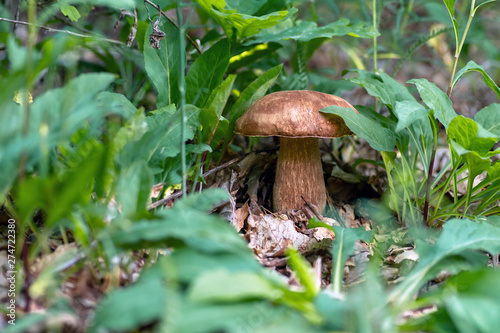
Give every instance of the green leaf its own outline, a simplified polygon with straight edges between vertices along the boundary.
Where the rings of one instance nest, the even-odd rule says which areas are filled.
[[[368,231],[363,228],[365,227],[355,228],[345,228],[333,226],[336,237],[331,249],[331,253],[333,258],[334,266],[332,269],[332,284],[333,292],[337,294],[342,293],[342,283],[344,276],[344,265],[349,256],[353,254],[355,242],[359,240],[363,240],[367,242],[370,242],[373,236],[373,231]]]
[[[483,268],[476,271],[459,273],[458,275],[448,278],[442,287],[423,299],[423,301],[435,302],[437,300],[441,310],[428,316],[426,321],[437,327],[448,327],[448,331],[461,332],[489,332],[492,327],[498,327],[500,324],[500,318],[495,314],[500,312],[500,289],[496,282],[500,277],[500,271],[489,268]],[[427,327],[433,331],[438,331],[431,327]]]
[[[206,143],[211,143],[213,132],[218,126],[221,119],[221,116],[231,92],[236,76],[234,75],[229,75],[224,82],[223,82],[214,90],[212,92],[207,100],[206,107],[201,110],[199,117],[202,129],[202,141]],[[216,141],[214,149],[219,144]]]
[[[396,102],[394,113],[398,118],[398,122],[396,128],[396,133],[408,127],[414,123],[418,120],[421,120],[426,118],[429,111],[424,107],[420,104],[414,101],[404,101],[400,102]]]
[[[471,251],[480,250],[493,254],[500,253],[500,227],[481,221],[474,222],[468,219],[450,219],[444,225],[443,230],[438,239],[433,245],[418,241],[416,245],[416,250],[419,256],[419,262],[413,270],[405,279],[402,283],[395,287],[389,295],[389,301],[395,302],[395,306],[400,306],[409,300],[428,279],[430,279],[441,270],[455,270],[457,261],[448,261],[449,265],[444,265],[445,259],[457,256],[468,256],[475,253]],[[478,258],[468,257],[474,260]]]
[[[366,71],[358,70],[352,70],[360,75],[357,77],[351,78],[348,80],[364,87],[370,95],[379,98],[383,104],[389,106],[393,109],[397,101],[408,101],[415,102],[414,98],[405,86],[392,78],[387,73],[374,74]]]
[[[301,256],[298,250],[291,247],[288,247],[286,252],[288,264],[297,277],[304,290],[307,299],[312,300],[316,296],[317,296],[320,290],[320,281],[317,281],[313,270],[311,266],[307,260]]]
[[[329,106],[319,111],[320,112],[337,115],[343,119],[351,131],[368,142],[372,148],[381,151],[391,151],[394,149],[396,141],[395,137],[392,131],[384,127],[378,122],[360,113],[355,113],[352,109],[336,106]]]
[[[448,133],[448,139],[455,142],[465,149],[464,153],[471,151],[476,152],[482,156],[486,156],[497,141],[498,137],[483,128],[478,123],[471,119],[460,115],[456,117],[450,122],[447,133]],[[461,156],[461,152],[457,151]]]
[[[493,79],[486,73],[483,67],[484,66],[479,65],[473,61],[469,61],[466,66],[462,68],[459,72],[457,72],[453,80],[452,87],[452,89],[461,78],[464,74],[474,71],[476,71],[482,74],[485,84],[496,93],[499,99],[500,99],[500,89]]]
[[[423,101],[430,109],[434,110],[437,119],[442,123],[445,128],[448,128],[449,123],[454,119],[457,115],[454,110],[451,101],[445,93],[438,88],[435,84],[430,82],[425,79],[412,79],[407,82],[415,84]]]
[[[70,20],[76,22],[81,16],[79,12],[76,8],[76,7],[69,5],[62,5],[60,8],[61,11],[63,15],[67,16]]]
[[[267,57],[275,53],[279,49],[283,47],[280,43],[263,43],[246,49],[240,53],[231,57],[229,62],[230,62],[227,72],[234,73],[238,69],[255,63],[260,59]]]
[[[116,201],[120,209],[123,216],[132,216],[137,213],[145,212],[150,195],[153,180],[151,171],[148,167],[145,160],[140,159],[134,162],[126,169],[122,170],[117,186],[117,190]]]
[[[232,137],[235,124],[238,118],[245,112],[247,108],[257,100],[265,95],[266,91],[270,88],[277,78],[281,71],[283,66],[282,64],[281,64],[270,69],[260,76],[247,87],[242,93],[231,109],[228,117],[229,125],[226,133],[227,137]]]
[[[159,262],[150,268],[142,271],[138,281],[132,285],[122,289],[115,289],[100,301],[96,309],[95,315],[89,328],[88,332],[99,332],[103,330],[118,331],[133,331],[133,329],[153,322],[161,317],[165,313],[168,297],[174,297],[174,291],[164,283],[165,275],[164,270],[162,266],[165,265],[165,258],[160,258]]]
[[[271,282],[260,274],[255,272],[246,272],[244,271],[231,273],[225,270],[213,270],[207,272],[196,278],[188,291],[188,299],[195,302],[235,302],[256,299],[262,299],[275,300],[282,296],[282,292]]]
[[[159,108],[172,104],[177,104],[180,96],[178,84],[180,70],[179,67],[181,63],[181,57],[186,57],[184,50],[179,50],[179,31],[167,20],[163,20],[163,24],[159,28],[165,33],[165,38],[160,41],[160,49],[152,48],[149,43],[145,43],[144,52],[145,68],[149,77],[155,86],[158,93],[157,106]],[[148,41],[152,30],[151,24],[146,33],[145,40]]]
[[[199,107],[204,107],[207,100],[211,93],[222,81],[223,75],[229,64],[229,50],[230,44],[227,39],[223,39],[199,56],[191,66],[186,76],[186,103],[195,105]]]
[[[371,38],[380,34],[372,29],[374,27],[368,26],[363,22],[351,24],[349,20],[343,17],[339,20],[321,27],[318,27],[315,22],[307,21],[302,21],[292,27],[286,28],[282,31],[269,33],[262,33],[254,40],[247,41],[245,45],[260,43],[276,42],[281,40],[292,39],[305,42],[317,38],[331,38],[334,36],[343,36],[348,35],[361,38]]]
[[[492,104],[477,112],[474,118],[476,122],[482,126],[483,128],[496,135],[500,137],[500,104]]]
[[[230,38],[236,33],[237,38],[244,38],[252,36],[259,32],[263,29],[271,27],[275,25],[279,22],[289,17],[298,10],[294,8],[274,12],[261,16],[254,16],[237,12],[239,8],[232,8],[226,4],[225,0],[197,0],[195,1],[222,27],[228,38]]]
[[[477,5],[473,10],[473,15],[475,15],[477,10],[482,6],[488,4],[495,2],[497,0],[489,0],[484,2],[483,2]]]
[[[137,109],[124,95],[117,93],[113,93],[105,91],[98,94],[97,98],[99,105],[103,110],[107,110],[109,114],[117,114],[127,119],[137,113]]]

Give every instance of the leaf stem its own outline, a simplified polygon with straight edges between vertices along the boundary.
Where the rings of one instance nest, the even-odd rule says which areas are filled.
[[[186,92],[185,87],[185,58],[182,53],[185,49],[185,41],[184,37],[185,33],[185,29],[183,25],[183,18],[181,8],[182,0],[177,0],[177,6],[176,10],[179,34],[179,71],[179,79],[178,84],[180,96],[179,103],[181,122],[180,147],[181,153],[181,173],[182,177],[181,188],[183,198],[187,193],[187,177],[186,154],[185,144],[186,138],[186,125],[185,102],[185,96]],[[148,4],[149,0],[145,0]]]
[[[472,0],[469,17],[463,34],[459,44],[456,47],[454,58],[454,62],[449,84],[447,92],[448,97],[452,96],[451,95],[454,84],[454,79],[460,54],[466,38],[469,29],[473,18],[474,18],[475,12],[475,0]],[[457,40],[458,42],[458,37]]]
[[[377,38],[376,34],[373,38],[373,69],[376,74],[378,70],[377,55]],[[374,31],[378,31],[377,22],[377,2],[376,0],[372,0],[372,7],[373,27]]]

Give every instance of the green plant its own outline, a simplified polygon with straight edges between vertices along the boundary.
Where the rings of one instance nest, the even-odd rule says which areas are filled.
[[[297,2],[298,10],[281,0],[255,1],[158,1],[156,7],[140,1],[57,1],[38,8],[30,1],[25,9],[31,29],[26,43],[5,25],[0,25],[0,55],[0,166],[1,213],[16,221],[16,294],[21,295],[28,312],[20,311],[16,326],[7,326],[5,332],[22,332],[30,329],[61,330],[60,317],[78,318],[77,324],[89,331],[243,332],[264,331],[310,332],[353,331],[485,331],[498,325],[499,298],[498,271],[485,267],[489,255],[495,256],[500,250],[500,223],[496,203],[500,186],[500,163],[491,163],[499,133],[500,109],[495,103],[478,112],[473,120],[455,114],[448,96],[427,80],[411,80],[424,102],[418,103],[407,88],[382,71],[383,52],[390,48],[381,24],[382,2],[368,1],[361,8],[374,4],[373,25],[346,18],[333,0],[326,3],[337,18],[332,20],[316,8],[320,2]],[[203,189],[205,171],[224,161],[230,148],[239,149],[232,140],[235,122],[250,104],[270,91],[303,88],[334,92],[350,88],[359,84],[389,108],[388,118],[367,107],[359,107],[360,114],[350,117],[341,109],[330,108],[325,111],[342,115],[353,131],[381,152],[389,180],[389,205],[409,227],[395,230],[392,213],[379,206],[370,216],[375,230],[334,227],[311,219],[309,227],[327,227],[337,236],[326,258],[333,258],[332,274],[319,274],[297,250],[289,249],[286,254],[293,287],[284,276],[261,266],[243,238],[225,221],[210,210],[231,197],[223,189]],[[334,40],[355,58],[350,63],[364,65],[356,40],[372,38],[378,45],[373,47],[374,74],[357,68],[349,81],[331,81],[331,71],[322,72],[307,65],[318,49]],[[386,231],[408,235],[400,243],[414,244],[418,260],[388,286],[379,272],[390,243],[383,241]],[[86,271],[94,278],[97,307],[77,314],[81,295],[64,295],[62,284]],[[362,241],[374,254],[365,258],[364,278],[355,285],[343,284],[345,263]],[[447,130],[451,163],[436,176],[431,172],[432,158],[438,138],[439,122]],[[468,71],[480,71],[486,85],[500,96],[494,77],[471,61],[450,80],[451,90]],[[403,29],[416,17],[412,1],[399,8],[397,39],[407,46]],[[444,224],[441,230],[419,228],[426,190],[431,208],[427,223]],[[68,30],[36,38],[38,29],[62,21]],[[117,41],[103,35],[116,18],[122,27]],[[183,40],[190,29],[202,29],[203,37],[197,43]],[[177,24],[157,13],[158,9],[177,9]],[[454,2],[446,1],[456,36],[459,29],[453,13]],[[179,184],[183,198],[174,201],[168,192]],[[441,283],[434,279],[442,270],[453,276]],[[468,192],[457,196],[459,184],[467,180]],[[158,197],[152,198],[151,187],[164,187]],[[466,50],[466,30],[457,46]],[[41,305],[47,310],[37,314],[28,310]],[[357,2],[342,7],[358,12]],[[421,316],[412,315],[423,309],[434,310]],[[487,178],[473,184],[484,170]],[[153,30],[159,39],[148,42]],[[320,287],[323,281],[330,281],[332,286]],[[10,14],[0,5],[1,16]],[[471,14],[479,8],[472,2]],[[185,22],[181,9],[188,11]],[[349,35],[362,38],[335,38]]]
[[[499,117],[499,104],[492,104],[477,113],[474,120],[455,114],[450,97],[453,87],[466,72],[477,71],[481,73],[486,84],[490,88],[500,97],[500,89],[481,66],[472,61],[455,74],[459,56],[471,21],[478,8],[472,1],[469,19],[463,35],[459,40],[457,24],[453,12],[454,2],[444,2],[452,18],[456,40],[455,59],[447,96],[434,84],[424,79],[414,79],[407,82],[415,85],[425,106],[416,101],[407,88],[382,72],[378,75],[356,70],[358,77],[348,79],[364,87],[370,95],[378,98],[386,106],[390,113],[390,118],[383,117],[373,109],[362,108],[359,114],[349,114],[347,110],[337,107],[328,107],[324,111],[342,116],[352,131],[369,142],[372,148],[381,151],[388,177],[390,192],[388,200],[390,205],[397,213],[401,220],[416,223],[423,219],[424,223],[440,225],[450,217],[485,215],[496,215],[499,209],[493,204],[498,200],[498,162],[493,162],[491,158],[500,152],[491,148],[498,141],[500,134],[491,120]],[[451,162],[434,177],[433,171],[436,150],[441,126],[445,128],[451,156]],[[462,196],[457,189],[458,183],[467,181],[467,191]],[[485,172],[487,177],[475,184],[475,178]],[[453,198],[450,202],[444,199],[449,192]],[[395,147],[400,152],[400,158],[393,151]],[[459,175],[465,176],[460,180]]]

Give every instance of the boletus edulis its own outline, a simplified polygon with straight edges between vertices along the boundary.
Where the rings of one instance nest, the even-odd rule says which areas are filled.
[[[332,105],[351,108],[357,112],[351,104],[339,97],[315,91],[303,90],[299,91],[284,91],[272,93],[261,98],[251,105],[248,109],[237,121],[235,125],[235,133],[253,137],[280,136],[280,148],[277,161],[275,181],[273,191],[273,210],[277,212],[295,209],[304,209],[304,200],[315,205],[322,213],[326,205],[327,196],[323,174],[319,145],[319,138],[334,138],[352,134],[341,118],[331,114],[320,113],[319,110]]]

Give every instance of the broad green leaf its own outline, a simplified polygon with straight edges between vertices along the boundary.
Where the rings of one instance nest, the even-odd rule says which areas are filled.
[[[232,137],[235,124],[238,118],[245,112],[247,108],[257,100],[265,95],[266,91],[270,88],[277,78],[281,71],[283,66],[282,64],[281,64],[268,70],[249,85],[242,93],[231,109],[228,117],[229,125],[226,133],[227,137]]]
[[[144,48],[144,52],[145,68],[149,77],[155,86],[158,93],[157,106],[159,108],[172,104],[177,104],[180,94],[178,84],[180,71],[181,57],[186,57],[184,50],[179,50],[179,32],[168,20],[164,20],[160,28],[165,34],[165,38],[160,43],[160,49],[153,49],[150,44],[146,42]],[[152,30],[151,24],[147,30],[145,40],[148,41]]]
[[[221,83],[218,87],[213,90],[208,99],[205,108],[202,109],[199,117],[202,129],[202,141],[206,143],[210,143],[215,130],[219,123],[221,116],[231,92],[236,76],[234,75],[229,75],[224,82]]]
[[[351,131],[368,142],[372,148],[381,151],[391,151],[395,148],[396,139],[392,131],[382,126],[377,122],[359,113],[354,113],[352,109],[336,106],[330,106],[319,111],[321,112],[338,115],[343,119]]]
[[[262,275],[258,273],[249,271],[233,272],[232,273],[225,270],[213,270],[205,273],[196,278],[188,291],[188,300],[195,302],[235,302],[253,299],[264,299],[275,300],[282,296],[282,291]]]
[[[195,105],[199,107],[204,107],[207,100],[212,92],[222,81],[223,75],[229,64],[229,50],[230,44],[227,39],[223,39],[199,56],[191,66],[186,76],[186,103]]]
[[[486,181],[489,183],[490,183],[496,180],[500,179],[500,161],[497,161],[491,165],[487,172],[487,176],[485,180]]]
[[[262,33],[254,40],[247,41],[245,45],[260,43],[276,42],[281,40],[292,39],[303,42],[311,40],[315,38],[331,38],[334,36],[343,36],[348,35],[361,38],[371,38],[380,34],[372,29],[374,27],[368,26],[363,22],[351,24],[349,20],[343,17],[339,20],[321,27],[319,27],[315,22],[307,21],[302,21],[292,27],[286,28],[282,31],[269,33]]]
[[[477,112],[474,118],[476,122],[482,126],[483,128],[496,135],[500,137],[500,104],[492,104]]]
[[[169,297],[174,297],[174,292],[170,287],[165,284],[165,269],[161,266],[165,266],[166,259],[161,257],[158,262],[151,267],[143,270],[137,282],[125,288],[117,288],[103,298],[97,306],[95,314],[88,330],[90,332],[100,332],[104,330],[117,331],[132,331],[136,328],[152,323],[160,318],[165,314],[165,309]]]
[[[27,180],[20,185],[16,202],[19,210],[21,220],[24,224],[30,217],[35,208],[43,210],[47,215],[45,221],[45,226],[50,228],[62,219],[70,217],[76,205],[84,205],[90,200],[94,185],[94,180],[98,176],[102,169],[103,155],[105,151],[102,145],[95,142],[88,149],[79,156],[79,160],[75,165],[62,175],[55,174],[48,178],[40,178],[34,177]]]
[[[484,66],[479,65],[473,61],[469,61],[466,66],[462,68],[459,72],[457,72],[453,80],[452,87],[452,89],[461,78],[464,74],[474,71],[476,71],[482,74],[485,84],[496,93],[499,99],[500,99],[500,89],[493,79],[486,73],[483,67]]]
[[[419,256],[419,261],[417,265],[401,284],[395,287],[389,295],[389,301],[394,302],[396,306],[400,306],[409,300],[427,280],[433,278],[433,273],[438,274],[437,270],[454,269],[454,265],[443,265],[446,258],[466,256],[474,260],[472,254],[476,254],[475,250],[481,250],[492,254],[496,254],[500,252],[500,227],[484,222],[474,222],[468,219],[451,219],[445,223],[443,229],[437,241],[431,245],[417,240],[416,249]],[[457,263],[457,261],[450,261],[451,264]]]
[[[137,113],[137,109],[124,95],[105,91],[98,94],[97,98],[99,105],[102,109],[107,110],[108,114],[117,114],[127,119]]]
[[[118,178],[116,201],[120,209],[123,216],[132,216],[137,213],[141,213],[146,210],[146,208],[150,194],[152,185],[152,174],[145,160],[137,160],[127,168],[121,171],[119,179]]]
[[[295,274],[304,289],[304,292],[307,298],[312,300],[320,291],[320,281],[316,281],[316,277],[312,268],[308,261],[302,257],[298,250],[291,247],[287,248],[287,260],[290,267]]]
[[[297,10],[294,8],[278,11],[260,16],[254,16],[240,12],[238,12],[239,6],[236,8],[229,7],[224,0],[195,0],[224,30],[228,38],[231,38],[235,33],[238,38],[243,38],[252,36],[259,32],[263,29],[271,27],[295,13]],[[232,2],[233,6],[237,2]]]
[[[379,98],[383,104],[389,106],[393,109],[397,101],[407,101],[414,102],[415,99],[404,85],[395,80],[385,73],[381,73],[378,75],[365,71],[359,70],[353,70],[359,74],[359,77],[350,78],[349,81],[360,85],[364,87],[370,95]]]
[[[452,140],[468,151],[473,151],[482,156],[486,156],[497,141],[498,138],[492,133],[486,130],[472,119],[460,115],[454,118],[450,123],[447,131],[449,140]]]
[[[443,286],[420,301],[436,303],[441,310],[435,313],[428,315],[426,321],[433,324],[427,328],[437,332],[436,327],[448,327],[448,331],[461,332],[490,332],[492,327],[498,327],[500,324],[500,317],[496,315],[500,310],[500,289],[496,282],[500,277],[500,271],[489,268],[483,268],[479,270],[468,272],[462,272],[447,279]]]
[[[412,101],[400,101],[402,102],[396,102],[394,113],[398,118],[398,122],[396,128],[396,133],[408,127],[412,124],[418,120],[425,119],[429,111],[419,103]]]
[[[373,231],[368,231],[363,228],[365,227],[355,228],[345,228],[333,226],[336,237],[331,249],[331,253],[333,258],[332,277],[332,284],[333,292],[337,294],[342,293],[342,283],[344,276],[344,265],[349,256],[353,254],[355,242],[359,240],[370,242],[373,236]]]
[[[202,274],[215,270],[225,270],[229,272],[236,272],[240,271],[251,272],[262,272],[262,267],[256,259],[251,251],[247,251],[247,253],[230,253],[226,252],[222,253],[208,253],[190,248],[186,247],[182,248],[176,249],[171,255],[173,261],[178,270],[179,281],[186,283],[192,281]]]
[[[60,9],[63,15],[67,16],[70,20],[75,22],[78,21],[81,16],[79,12],[75,6],[69,5],[65,4],[67,5],[61,5]]]
[[[159,145],[151,159],[152,159],[151,163],[155,165],[158,161],[162,161],[168,158],[177,156],[181,151],[180,132],[181,134],[181,122],[179,112],[177,109],[177,113],[171,117],[167,114],[156,114],[151,117],[145,118],[153,129],[156,126],[164,128],[166,126],[165,131],[160,135],[156,137],[156,139]],[[185,135],[186,140],[192,140],[200,127],[199,118],[200,110],[192,105],[185,105],[185,113],[186,121],[184,125]],[[170,119],[164,125],[164,118]]]
[[[430,82],[425,79],[412,79],[407,82],[415,84],[423,101],[430,109],[434,110],[434,113],[437,119],[442,123],[445,128],[448,128],[449,123],[454,119],[457,115],[454,110],[451,101],[445,93],[438,88],[435,84]]]

